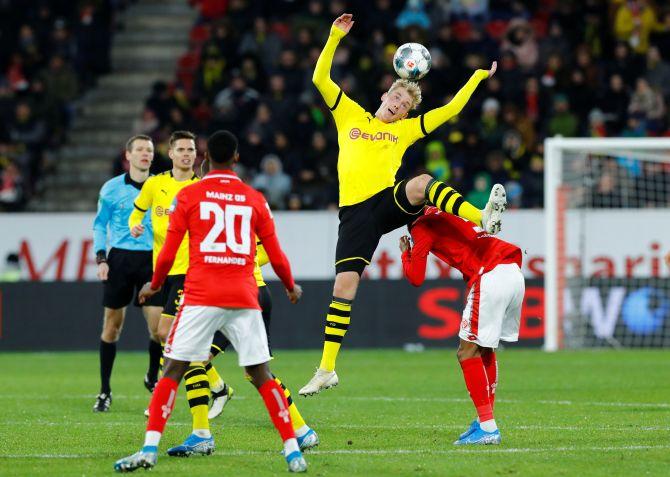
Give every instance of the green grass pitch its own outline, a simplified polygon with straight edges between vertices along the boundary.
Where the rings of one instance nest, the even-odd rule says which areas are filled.
[[[593,351],[546,354],[539,351],[511,350],[499,352],[500,377],[495,410],[503,438],[502,446],[460,449],[451,444],[475,415],[453,350],[407,353],[397,350],[343,351],[338,362],[339,386],[310,398],[297,397],[297,391],[309,378],[320,355],[315,351],[277,351],[272,370],[287,383],[306,421],[320,434],[321,446],[306,455],[312,476],[613,476],[670,475],[670,356],[667,351]],[[141,384],[148,356],[143,353],[118,352],[112,383],[115,398],[110,413],[94,414],[91,410],[98,383],[98,353],[0,353],[0,476],[76,476],[113,475],[112,462],[137,450],[142,443],[145,420],[142,413],[150,397]],[[151,475],[197,475],[246,476],[286,475],[286,466],[279,452],[281,444],[256,391],[244,379],[233,354],[226,354],[215,361],[222,375],[235,389],[236,395],[220,417],[211,424],[217,447],[213,456],[176,459],[163,455],[166,448],[181,442],[190,432],[190,417],[183,388],[161,444],[159,462]]]

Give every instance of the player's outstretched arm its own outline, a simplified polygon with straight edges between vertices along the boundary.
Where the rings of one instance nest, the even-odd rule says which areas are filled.
[[[302,297],[302,290],[300,286],[295,284],[289,262],[279,244],[276,234],[273,232],[272,234],[262,237],[263,245],[268,256],[271,266],[286,288],[289,299],[292,303],[296,303]]]
[[[450,102],[442,107],[431,110],[424,115],[424,125],[426,133],[430,133],[453,117],[459,114],[467,103],[481,81],[492,76],[495,72],[497,68],[497,62],[494,61],[489,70],[480,69],[475,71],[468,81],[458,92]]]
[[[336,83],[331,80],[330,73],[335,50],[339,42],[350,30],[354,24],[353,15],[344,13],[333,22],[329,37],[317,61],[312,80],[328,106],[332,107],[335,103],[340,90]]]
[[[412,230],[412,236],[415,244],[413,250],[408,236],[401,236],[399,246],[402,253],[403,274],[412,285],[416,287],[422,285],[425,280],[427,260],[432,244],[431,234],[425,233],[419,228],[421,226],[415,226]]]

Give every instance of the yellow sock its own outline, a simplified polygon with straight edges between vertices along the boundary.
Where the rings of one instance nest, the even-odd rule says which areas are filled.
[[[164,358],[164,353],[165,343],[161,342],[161,350],[162,348],[161,356],[159,362],[159,368],[157,377],[159,381],[163,374]]]
[[[334,371],[336,360],[340,349],[342,340],[346,333],[350,322],[351,306],[352,301],[335,297],[333,297],[327,316],[325,330],[324,344],[320,368],[329,371]]]
[[[291,397],[291,393],[278,377],[274,376],[275,381],[282,389],[289,405],[289,411],[294,431],[301,429],[306,424]]]
[[[208,408],[210,395],[209,382],[204,366],[201,362],[193,362],[184,376],[185,380],[186,394],[192,416],[193,430],[209,430]]]
[[[463,199],[462,195],[452,188],[440,181],[433,180],[427,188],[427,192],[426,197],[429,202],[444,212],[469,220],[479,226],[482,226],[482,212],[471,204]]]
[[[206,372],[208,378],[210,390],[214,392],[218,392],[222,390],[224,386],[224,382],[215,367],[209,361],[204,368]]]

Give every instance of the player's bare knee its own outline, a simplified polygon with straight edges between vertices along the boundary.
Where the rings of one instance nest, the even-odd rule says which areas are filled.
[[[357,272],[340,272],[336,276],[333,292],[333,296],[349,300],[353,300],[355,297],[360,278]]]
[[[425,200],[425,190],[428,184],[428,183],[434,178],[428,174],[422,174],[413,178],[407,183],[406,187],[406,191],[407,197],[412,204],[415,204]]]
[[[155,335],[156,337],[156,341],[163,343],[165,343],[167,339],[169,332],[169,328],[161,329],[160,326]]]
[[[163,315],[158,325],[156,332],[157,337],[160,342],[166,342],[173,320]]]
[[[458,348],[457,353],[457,357],[459,362],[475,357],[480,356],[479,350],[479,346],[475,343],[461,341]]]
[[[262,363],[262,364],[250,366],[245,367],[245,373],[249,376],[252,383],[258,390],[263,384],[269,380],[272,380],[272,376],[269,370],[267,363]]]
[[[186,361],[182,361],[166,358],[164,362],[163,371],[163,376],[172,379],[177,382],[180,382],[183,376],[189,368],[190,363]]]

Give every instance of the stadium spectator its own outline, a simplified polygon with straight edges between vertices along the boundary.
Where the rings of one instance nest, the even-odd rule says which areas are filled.
[[[8,283],[13,282],[17,282],[21,280],[20,256],[16,253],[10,253],[6,255],[5,264],[3,268],[0,272],[0,282]]]
[[[665,98],[670,98],[670,64],[662,58],[658,47],[653,46],[649,48],[646,57],[646,71],[645,78],[652,88],[657,88]]]
[[[611,133],[615,134],[619,134],[624,127],[630,100],[630,96],[627,91],[622,78],[620,74],[613,74],[609,79],[609,83],[605,91],[601,93],[598,101],[598,105],[600,109],[605,115],[606,122]]]
[[[571,112],[569,101],[565,95],[560,94],[555,96],[554,101],[554,111],[549,121],[548,132],[550,136],[556,136],[573,137],[577,135],[579,126],[579,120],[577,116]]]
[[[451,177],[451,169],[449,161],[446,156],[445,146],[441,141],[437,140],[427,143],[425,153],[425,169],[430,175],[439,180],[445,182],[449,181]]]
[[[491,188],[491,175],[485,172],[482,172],[475,175],[473,183],[473,188],[466,196],[466,200],[471,203],[476,207],[484,208],[488,200]]]
[[[628,110],[631,115],[638,115],[645,120],[645,126],[648,131],[657,132],[661,129],[662,120],[666,112],[665,103],[663,97],[658,90],[652,89],[646,79],[642,78],[637,78],[636,87],[632,95]]]
[[[544,167],[542,156],[538,154],[533,154],[530,160],[529,167],[522,174],[520,182],[523,191],[522,200],[522,207],[527,208],[539,208],[543,206]]]
[[[262,192],[271,208],[282,209],[286,207],[286,199],[291,190],[291,178],[283,172],[283,166],[280,158],[272,153],[264,157],[260,164],[261,173],[256,176],[251,185],[256,189]]]
[[[0,210],[9,211],[17,211],[22,204],[24,198],[23,189],[23,182],[19,168],[12,162],[10,162],[0,169]]]
[[[613,4],[618,6],[615,13],[613,29],[617,39],[628,42],[635,53],[645,55],[649,47],[649,40],[651,33],[662,28],[658,22],[656,13],[648,0],[612,0]]]
[[[253,30],[249,31],[242,36],[239,48],[239,54],[248,54],[255,55],[259,59],[266,70],[270,71],[274,68],[279,57],[282,51],[282,44],[278,36],[274,33],[268,30],[267,20],[261,16],[254,19]]]
[[[509,51],[514,54],[517,64],[521,67],[524,72],[532,72],[536,65],[539,57],[539,49],[532,28],[524,19],[518,18],[513,20],[509,23],[507,32],[501,46],[502,51]]]

